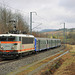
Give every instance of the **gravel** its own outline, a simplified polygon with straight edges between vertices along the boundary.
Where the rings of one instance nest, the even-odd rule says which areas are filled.
[[[15,71],[21,67],[28,65],[36,61],[38,61],[49,56],[54,54],[61,50],[62,50],[63,47],[58,47],[60,48],[52,49],[47,51],[41,52],[38,54],[30,55],[18,60],[10,62],[11,63],[5,63],[7,64],[0,65],[0,75],[6,75],[11,72],[14,71]]]

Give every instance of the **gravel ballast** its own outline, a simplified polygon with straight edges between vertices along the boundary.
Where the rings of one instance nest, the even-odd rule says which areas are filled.
[[[47,51],[41,52],[37,54],[32,55],[24,57],[24,58],[14,61],[12,61],[12,62],[1,65],[0,66],[0,75],[6,75],[11,72],[14,71],[15,71],[21,67],[28,65],[34,62],[38,61],[47,57],[54,54],[63,49],[63,47],[58,47],[60,48],[52,49]]]

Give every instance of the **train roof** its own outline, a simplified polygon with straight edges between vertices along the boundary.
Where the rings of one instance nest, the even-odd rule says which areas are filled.
[[[35,37],[33,35],[21,34],[0,34],[0,36],[13,36],[24,37]]]
[[[40,38],[36,37],[36,39],[40,40],[38,39],[42,40],[40,39],[44,40],[42,39],[47,40],[59,40],[61,39],[57,39],[51,38],[53,39],[49,38]]]

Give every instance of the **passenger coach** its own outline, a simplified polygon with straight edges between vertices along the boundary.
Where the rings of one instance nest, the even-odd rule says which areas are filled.
[[[60,39],[56,39],[44,38],[35,38],[35,51],[39,51],[52,48],[56,47],[61,46],[61,40]]]

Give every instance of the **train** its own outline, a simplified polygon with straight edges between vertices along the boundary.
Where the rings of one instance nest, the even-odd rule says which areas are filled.
[[[0,57],[3,58],[18,57],[19,57],[26,54],[27,53],[36,52],[34,53],[41,51],[56,47],[61,46],[61,40],[60,39],[56,39],[44,38],[39,38],[32,36],[34,35],[20,34],[0,34]]]

